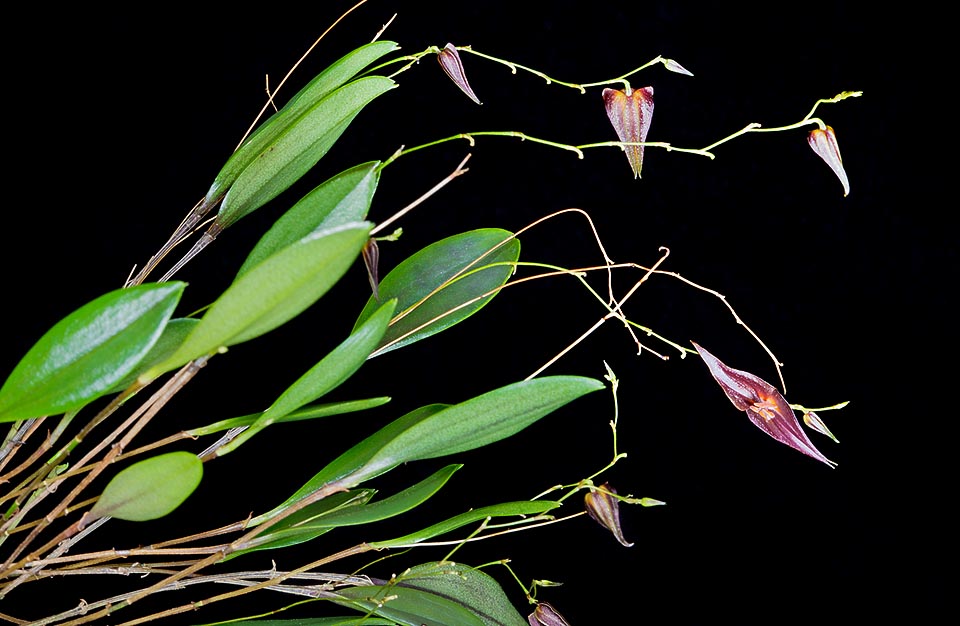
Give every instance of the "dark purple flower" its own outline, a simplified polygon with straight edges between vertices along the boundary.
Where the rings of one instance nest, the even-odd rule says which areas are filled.
[[[528,621],[531,626],[569,626],[569,624],[560,613],[555,610],[552,606],[546,603],[540,602],[537,605],[533,613],[528,616]]]
[[[649,86],[635,90],[628,89],[625,91],[608,88],[603,90],[602,94],[608,118],[613,126],[620,141],[624,143],[640,143],[645,142],[651,124],[654,107],[653,88]],[[640,145],[623,146],[635,178],[640,178],[643,161],[644,146]]]
[[[803,430],[793,410],[777,389],[765,381],[750,373],[730,368],[703,348],[694,342],[693,344],[708,367],[712,375],[737,409],[745,411],[749,419],[759,428],[775,439],[799,451],[832,467],[837,465],[825,457],[813,444]]]
[[[633,542],[626,542],[622,532],[619,516],[619,500],[613,496],[618,492],[607,483],[603,483],[599,488],[590,490],[584,497],[585,508],[590,517],[613,533],[614,537],[623,545],[627,547],[633,546]]]
[[[438,60],[443,70],[456,85],[477,104],[482,104],[470,86],[466,78],[464,70],[457,48],[449,42],[438,55]]]
[[[808,143],[815,153],[823,159],[833,171],[840,180],[844,189],[844,196],[848,195],[850,191],[849,181],[842,163],[842,159],[840,154],[834,129],[827,125],[824,129],[816,128],[808,134]]]

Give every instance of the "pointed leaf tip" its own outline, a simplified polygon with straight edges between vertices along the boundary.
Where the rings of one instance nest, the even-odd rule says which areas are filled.
[[[467,80],[463,66],[457,49],[452,43],[448,43],[438,55],[438,60],[442,68],[449,78],[469,97],[477,104],[482,104],[473,91]]]
[[[607,115],[621,143],[638,144],[645,142],[651,124],[654,107],[653,94],[653,87],[648,86],[637,90],[619,90],[608,88],[603,90],[602,95]],[[644,145],[628,145],[623,148],[636,179],[640,178],[643,161]]]
[[[712,375],[736,408],[745,412],[752,423],[778,441],[832,467],[837,465],[818,450],[804,432],[793,410],[777,389],[765,381],[751,373],[729,367],[693,341],[694,346],[708,367]]]
[[[849,181],[843,165],[834,129],[827,125],[824,129],[817,128],[809,133],[807,139],[808,143],[815,153],[825,161],[842,183],[845,197],[849,195],[850,189]]]

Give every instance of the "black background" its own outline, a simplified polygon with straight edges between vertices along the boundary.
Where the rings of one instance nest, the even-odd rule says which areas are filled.
[[[397,13],[385,34],[409,53],[453,41],[575,83],[611,79],[661,54],[693,71],[693,79],[653,66],[630,80],[633,87],[655,86],[656,110],[648,140],[701,148],[755,121],[772,127],[799,121],[817,99],[859,89],[865,96],[820,108],[817,115],[835,128],[851,185],[850,196],[805,142],[807,129],[742,137],[715,149],[716,160],[648,147],[640,181],[616,148],[587,149],[584,156],[506,137],[453,142],[403,158],[385,170],[369,219],[382,221],[445,177],[470,152],[469,170],[403,219],[404,237],[381,247],[382,272],[436,239],[477,227],[518,229],[551,212],[575,206],[589,212],[611,258],[648,265],[668,246],[667,269],[720,293],[784,363],[788,400],[814,407],[850,400],[843,411],[821,413],[842,444],[811,433],[812,440],[839,467],[829,468],[767,438],[730,405],[697,357],[660,361],[645,350],[639,357],[624,328],[610,322],[544,373],[603,376],[605,360],[621,380],[619,446],[629,456],[602,476],[621,492],[667,501],[667,507],[621,509],[624,533],[636,545],[626,549],[587,518],[469,546],[455,557],[472,565],[508,558],[520,580],[547,579],[565,584],[539,593],[578,625],[652,619],[664,623],[863,620],[901,610],[934,615],[944,604],[948,451],[945,432],[953,420],[950,366],[932,367],[953,341],[947,325],[949,287],[955,282],[955,232],[927,199],[932,181],[908,168],[923,156],[906,144],[929,120],[906,117],[914,20],[908,16],[863,15],[850,3],[833,3],[821,12],[758,11],[749,3],[527,2],[423,3],[370,0],[324,38],[276,97],[282,102],[330,62],[367,41]],[[7,372],[46,329],[78,306],[122,284],[133,266],[144,263],[206,189],[263,104],[266,75],[273,87],[349,3],[330,2],[303,8],[146,9],[138,13],[93,11],[27,18],[7,97],[14,145],[6,174],[19,199],[7,203],[5,336],[0,371]],[[238,452],[208,465],[204,482],[183,508],[158,524],[111,523],[90,539],[89,549],[150,543],[242,519],[277,504],[347,446],[410,409],[430,402],[456,402],[527,376],[587,329],[604,310],[571,280],[555,280],[505,292],[478,315],[440,335],[373,360],[334,394],[336,400],[389,394],[393,401],[369,414],[271,428]],[[180,313],[200,308],[222,291],[258,237],[304,192],[346,167],[459,132],[507,129],[574,145],[615,139],[596,87],[584,94],[464,53],[468,76],[483,105],[474,105],[447,80],[431,56],[397,78],[400,86],[365,109],[331,152],[299,184],[232,228],[177,276],[189,283]],[[601,468],[611,457],[609,392],[579,400],[508,441],[477,451],[401,468],[375,484],[387,495],[452,461],[466,464],[419,513],[271,555],[284,570],[359,541],[393,536],[471,507],[531,496],[554,484],[575,482]],[[143,439],[262,409],[348,333],[370,290],[360,263],[326,297],[291,324],[215,359],[151,427]],[[716,297],[661,276],[642,287],[626,308],[629,318],[687,346],[693,339],[731,365],[777,383],[773,362]],[[602,261],[585,220],[567,215],[524,235],[522,259],[573,267]],[[29,618],[107,595],[130,581],[37,582],[0,603],[0,613]],[[259,595],[262,604],[224,603],[178,619],[197,624],[282,607],[290,598]],[[367,569],[380,577],[446,555],[446,548],[425,548]],[[524,594],[501,567],[492,570],[524,614]],[[222,590],[193,588],[155,607],[202,599]],[[279,616],[328,615],[322,603]],[[367,561],[334,564],[335,571],[351,571]],[[44,612],[26,605],[29,597],[44,597]],[[251,557],[245,568],[269,567],[269,560]],[[621,292],[636,275],[621,275]],[[670,353],[652,338],[645,345]]]

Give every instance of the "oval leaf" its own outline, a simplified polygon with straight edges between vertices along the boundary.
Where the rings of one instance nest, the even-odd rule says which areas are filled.
[[[145,521],[163,517],[178,507],[198,486],[203,474],[203,464],[195,454],[183,451],[165,454],[138,462],[118,473],[109,483],[91,511],[91,515],[99,518],[108,516],[129,521]]]
[[[185,286],[184,282],[165,282],[115,290],[101,296],[78,309],[52,327],[28,352],[12,372],[0,390],[0,423],[76,410],[95,399],[112,392],[145,357],[160,337],[178,302]]]
[[[394,298],[398,299],[398,318],[384,336],[381,347],[373,356],[413,343],[446,329],[474,314],[487,303],[510,276],[519,257],[520,244],[509,231],[498,229],[478,229],[443,239],[421,250],[404,261],[385,276],[379,285],[379,296],[381,300]],[[362,323],[377,309],[378,301],[371,296],[359,317],[357,325]]]
[[[481,570],[460,563],[442,562],[433,562],[412,567],[399,578],[398,587],[408,589],[415,589],[453,599],[481,619],[486,626],[530,626],[527,622],[512,605],[499,583],[493,578]]]
[[[369,235],[371,225],[366,222],[358,222],[327,230],[318,231],[273,255],[239,278],[212,304],[200,322],[173,356],[149,370],[143,377],[152,378],[197,358],[215,353],[219,349],[258,337],[290,320],[315,302],[338,281],[358,256]]]
[[[317,230],[364,220],[368,213],[379,179],[379,160],[351,168],[329,179],[311,191],[281,216],[257,243],[238,272],[238,276],[278,251]]]
[[[305,86],[283,107],[267,119],[233,154],[218,174],[206,195],[205,203],[210,206],[215,205],[247,167],[294,122],[323,98],[355,76],[363,69],[378,59],[399,48],[395,42],[385,40],[367,44],[350,52],[318,75]]]
[[[393,80],[379,75],[358,79],[335,90],[298,118],[269,144],[240,174],[224,197],[215,221],[224,229],[261,206],[285,190],[318,162],[326,153],[364,107],[377,97],[397,86]]]

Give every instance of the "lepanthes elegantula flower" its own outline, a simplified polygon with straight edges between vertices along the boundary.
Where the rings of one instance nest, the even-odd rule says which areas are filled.
[[[828,459],[817,449],[804,432],[792,408],[779,391],[770,384],[751,373],[729,367],[693,341],[694,346],[708,367],[711,374],[737,409],[744,411],[753,424],[778,441],[834,468],[837,464]]]
[[[621,143],[637,144],[645,142],[651,124],[654,107],[653,94],[653,87],[649,86],[639,89],[618,90],[609,88],[603,90],[602,95],[607,115]],[[635,177],[640,179],[644,153],[644,145],[627,145],[623,148]]]

